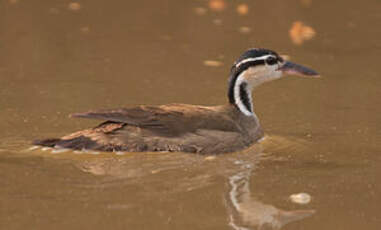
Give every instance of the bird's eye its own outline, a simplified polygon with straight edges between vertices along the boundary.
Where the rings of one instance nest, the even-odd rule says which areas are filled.
[[[275,57],[271,56],[270,56],[266,59],[266,63],[269,65],[273,65],[277,63],[277,59]]]

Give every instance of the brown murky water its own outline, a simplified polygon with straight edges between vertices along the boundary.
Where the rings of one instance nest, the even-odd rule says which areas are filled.
[[[380,183],[381,165],[381,81],[379,68],[381,24],[381,5],[379,1],[319,1],[315,0],[271,1],[184,0],[102,1],[48,1],[2,0],[0,6],[0,229],[243,229],[315,229],[376,230],[381,228],[381,187]],[[311,66],[322,74],[323,78],[315,80],[290,77],[259,87],[254,94],[255,109],[268,136],[264,141],[243,152],[210,157],[177,153],[128,153],[122,156],[111,154],[77,154],[72,152],[57,154],[42,150],[27,151],[30,141],[37,138],[57,136],[94,125],[94,121],[69,119],[67,114],[99,108],[111,108],[141,104],[162,104],[174,102],[209,105],[226,103],[226,85],[230,66],[238,55],[249,47],[266,47],[288,55],[295,61]],[[302,192],[312,195],[311,203],[303,205],[290,202],[290,195]]]

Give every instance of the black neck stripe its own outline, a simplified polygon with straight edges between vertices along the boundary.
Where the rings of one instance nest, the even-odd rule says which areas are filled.
[[[250,96],[249,93],[251,93],[247,91],[247,86],[248,86],[246,82],[244,82],[240,84],[239,89],[239,99],[240,99],[247,110],[252,113],[252,104],[250,100]]]
[[[265,64],[265,60],[255,60],[253,61],[249,61],[240,65],[241,66],[237,67],[234,65],[231,70],[231,73],[229,81],[228,91],[228,95],[229,101],[231,104],[235,104],[234,92],[234,88],[238,78],[240,74],[249,68],[257,65],[263,65]]]

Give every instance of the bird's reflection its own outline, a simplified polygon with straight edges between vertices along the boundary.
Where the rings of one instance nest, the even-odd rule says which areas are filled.
[[[252,173],[253,167],[251,164],[242,164],[242,171],[233,175],[234,176],[229,177],[230,190],[227,197],[227,206],[230,214],[229,223],[232,228],[239,230],[247,230],[253,228],[263,230],[268,229],[275,230],[280,229],[285,225],[289,223],[303,219],[315,213],[315,210],[301,210],[287,211],[279,209],[271,205],[263,203],[252,196],[249,187],[250,177]]]
[[[88,187],[120,187],[126,185],[145,184],[153,189],[160,189],[156,187],[170,187],[172,193],[189,191],[208,186],[212,183],[214,174],[197,172],[196,167],[202,171],[202,167],[198,167],[204,162],[205,157],[184,155],[176,153],[157,153],[153,154],[145,154],[126,156],[95,158],[88,159],[75,162],[76,167],[82,171],[99,177],[96,184],[81,185]],[[169,193],[166,189],[165,193]]]
[[[76,165],[82,171],[96,176],[103,179],[101,182],[93,186],[111,187],[109,186],[123,186],[123,184],[135,184],[143,183],[151,188],[150,191],[155,191],[156,195],[160,196],[168,193],[168,189],[164,193],[159,192],[161,187],[171,188],[171,192],[176,193],[182,193],[187,191],[201,189],[219,182],[215,178],[221,176],[228,179],[229,187],[228,191],[220,191],[225,194],[226,200],[226,205],[229,215],[229,224],[232,228],[237,230],[260,229],[280,229],[286,224],[303,219],[314,214],[315,210],[296,210],[290,211],[282,210],[272,205],[263,203],[257,199],[253,195],[250,190],[250,179],[257,164],[265,158],[259,154],[263,149],[260,148],[256,154],[251,153],[212,157],[174,153],[143,155],[138,156],[134,155],[108,158],[94,158],[77,162]]]

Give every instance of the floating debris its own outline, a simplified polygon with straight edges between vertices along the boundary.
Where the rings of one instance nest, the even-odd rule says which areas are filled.
[[[249,10],[249,8],[247,4],[239,4],[236,9],[238,14],[243,16],[248,14]]]
[[[290,200],[295,203],[302,204],[306,204],[310,203],[311,199],[311,196],[309,194],[305,193],[297,193],[299,194],[294,194],[290,195]]]
[[[114,153],[117,155],[125,155],[127,153],[122,151],[118,151]]]
[[[205,15],[207,13],[207,9],[202,7],[198,7],[194,8],[194,11],[196,14],[202,16],[200,15]]]
[[[214,11],[220,12],[224,10],[225,10],[226,6],[226,4],[224,0],[209,0],[209,8]]]
[[[71,2],[70,4],[69,2],[68,9],[72,11],[77,11],[81,9],[81,5],[77,2]]]
[[[300,21],[295,21],[289,31],[289,35],[293,43],[297,45],[300,45],[306,41],[312,39],[316,34],[315,30],[312,27],[304,25],[304,23]]]
[[[240,27],[238,31],[243,34],[247,34],[251,32],[251,28],[246,26],[241,26],[243,27]]]
[[[206,66],[215,67],[219,67],[223,65],[223,63],[219,61],[213,60],[206,60],[202,63]]]

